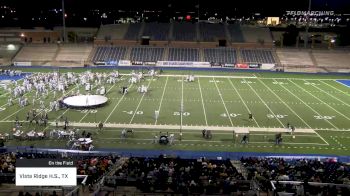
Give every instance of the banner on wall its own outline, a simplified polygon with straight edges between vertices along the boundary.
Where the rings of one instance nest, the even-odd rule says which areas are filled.
[[[236,64],[236,66],[234,67],[238,68],[245,69],[249,68],[248,64]]]
[[[156,65],[158,66],[175,67],[209,67],[212,65],[208,62],[201,62],[185,61],[157,61]]]
[[[130,66],[131,64],[130,60],[119,60],[118,65],[123,66]]]
[[[261,66],[261,64],[249,64],[249,68],[255,69],[259,69]]]
[[[33,64],[30,62],[14,62],[14,65],[17,66],[30,66]]]
[[[275,66],[275,64],[261,64],[261,69],[268,70],[270,70],[274,68]]]

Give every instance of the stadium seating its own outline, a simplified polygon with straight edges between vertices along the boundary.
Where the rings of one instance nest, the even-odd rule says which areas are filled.
[[[128,29],[129,25],[127,24],[112,24],[110,25],[101,25],[100,29],[99,30],[97,35],[97,39],[103,39],[107,38],[114,39],[119,39],[117,40],[123,39]]]
[[[326,51],[316,50],[311,53],[314,55],[314,56],[319,67],[326,67],[331,69],[334,68],[345,68],[349,69],[350,65],[349,58],[350,60],[350,52],[346,51]]]
[[[17,52],[20,48],[20,45],[14,45],[14,48],[10,47],[10,50],[9,47],[7,44],[3,44],[1,45],[0,46],[0,60],[1,58],[5,59],[9,59],[13,58],[13,57]]]
[[[231,42],[235,42],[239,43],[241,42],[245,42],[243,34],[241,30],[240,25],[234,24],[230,24],[232,25],[228,25],[228,30],[230,34],[231,40]]]
[[[247,158],[242,158],[241,161],[243,165],[246,169],[248,173],[248,179],[257,179],[260,184],[261,188],[268,189],[270,180],[283,181],[315,182],[324,183],[347,184],[350,182],[349,177],[350,168],[349,165],[343,163],[335,162],[332,160],[323,160],[325,161],[315,160],[297,159],[287,160],[280,158],[264,158],[251,157]],[[319,188],[316,188],[316,192],[317,191],[322,192],[323,190]],[[309,189],[311,188],[304,185],[304,189]],[[309,192],[315,191],[313,187]],[[332,195],[337,195],[335,190]],[[313,195],[318,195],[316,194],[310,194]],[[349,192],[349,189],[346,190]]]
[[[123,60],[125,57],[125,56],[127,49],[125,46],[100,46],[98,47],[97,47],[92,59],[93,62],[98,62],[98,61],[102,62],[115,61]]]
[[[275,59],[274,58],[271,50],[259,50],[247,49],[244,49],[240,50],[243,62],[248,63],[275,63]]]
[[[227,194],[250,188],[249,186],[240,185],[237,181],[245,179],[238,173],[235,167],[233,167],[229,160],[207,160],[203,158],[196,160],[196,159],[162,158],[131,158],[115,171],[114,177],[107,181],[105,185],[113,187],[120,186],[135,186],[143,192],[157,192],[162,191],[166,192],[186,195],[189,194]]]
[[[56,60],[56,61],[71,62],[83,62],[87,60],[92,50],[92,46],[90,45],[63,45],[65,46],[61,46],[57,55]]]
[[[276,52],[280,60],[281,64],[286,66],[301,65],[310,66],[314,66],[308,51],[290,50],[277,50],[277,52]]]
[[[168,60],[171,61],[199,61],[199,49],[195,48],[169,48],[169,55]]]
[[[173,23],[173,39],[179,41],[196,41],[196,25],[192,23],[182,23],[177,22]]]
[[[204,49],[204,58],[206,62],[224,63],[235,64],[237,60],[236,61],[237,57],[236,50],[232,48],[212,48],[210,49]]]
[[[224,26],[223,24],[216,24],[204,23],[200,23],[199,28],[200,28],[200,32],[201,40],[204,41],[215,41],[220,38],[226,38]]]
[[[143,36],[149,36],[151,40],[168,40],[169,30],[170,26],[169,23],[145,23],[144,31],[143,32]]]
[[[140,31],[141,31],[142,23],[136,23],[132,24],[129,24],[129,26],[124,36],[124,39],[127,40],[137,40],[141,37],[139,37]]]
[[[134,47],[131,49],[130,60],[135,61],[158,61],[162,60],[164,53],[164,48],[156,47]]]
[[[270,32],[268,28],[263,28],[248,26],[241,26],[241,30],[243,34],[245,42],[256,43],[258,43],[260,39],[262,42],[262,39],[264,43],[270,43],[272,42],[272,38]]]
[[[35,62],[52,61],[55,56],[58,49],[57,45],[31,45],[29,46],[24,46],[19,52],[14,59],[14,61],[30,61]]]

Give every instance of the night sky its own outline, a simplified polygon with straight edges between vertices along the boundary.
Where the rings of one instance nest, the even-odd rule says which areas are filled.
[[[147,0],[149,1],[141,0],[97,0],[65,0],[66,4],[68,8],[77,8],[81,9],[88,8],[153,8],[162,8],[170,6],[177,8],[191,8],[200,3],[200,8],[220,8],[224,9],[237,8],[244,8],[251,9],[249,8],[272,9],[286,9],[307,8],[308,4],[308,0],[237,0],[164,0]],[[18,8],[32,9],[41,8],[59,7],[61,3],[61,0],[36,0],[32,1],[26,0],[0,0],[1,4],[6,3]],[[319,9],[327,9],[327,8],[335,10],[349,8],[350,2],[349,0],[312,0],[312,7]]]
[[[74,26],[76,25],[81,26],[98,26],[101,24],[100,15],[105,12],[110,14],[111,17],[105,20],[119,17],[118,10],[134,11],[151,10],[159,10],[169,14],[164,14],[169,22],[169,16],[178,11],[182,13],[191,12],[197,12],[196,5],[200,4],[199,8],[201,13],[217,13],[222,16],[228,15],[240,17],[260,13],[264,16],[280,16],[288,10],[308,10],[308,0],[156,0],[97,0],[65,0],[66,13],[68,14],[67,25]],[[6,5],[16,9],[16,13],[10,16],[19,19],[14,21],[7,18],[2,20],[0,26],[7,26],[11,25],[16,26],[30,25],[43,26],[53,26],[61,24],[61,14],[55,14],[47,10],[61,9],[61,0],[0,0],[0,6]],[[337,13],[350,13],[350,0],[312,0],[312,10],[333,10]],[[91,10],[99,10],[99,15],[92,15]],[[89,19],[87,22],[81,21],[85,16]],[[112,21],[104,21],[108,23]]]

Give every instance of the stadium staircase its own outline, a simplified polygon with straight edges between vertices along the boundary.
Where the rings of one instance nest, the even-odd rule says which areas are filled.
[[[236,168],[238,173],[241,174],[242,174],[242,175],[246,180],[247,178],[248,173],[246,169],[242,164],[241,161],[237,160],[232,160],[230,161],[232,165]]]
[[[58,61],[56,59],[61,50],[61,45],[59,44],[55,53],[52,59],[55,63],[56,62]]]
[[[93,46],[93,47],[87,59],[87,62],[92,63],[93,58],[97,51],[97,46]]]
[[[230,33],[228,29],[228,24],[226,23],[224,24],[225,36],[227,40],[227,44],[230,45],[232,44],[230,44],[231,42],[231,38]]]
[[[282,66],[282,64],[276,52],[276,49],[272,49],[272,52],[271,53],[273,57],[274,58],[277,65],[276,67]]]
[[[118,160],[118,161],[113,167],[110,171],[101,177],[100,178],[94,186],[95,192],[88,194],[91,196],[105,196],[108,192],[112,192],[116,191],[118,193],[116,194],[125,195],[131,195],[136,193],[140,193],[140,190],[133,186],[118,186],[116,190],[112,188],[103,186],[104,182],[104,177],[109,176],[113,176],[117,169],[123,165],[129,158],[125,157],[123,157]]]
[[[162,59],[163,61],[167,61],[167,60],[169,56],[169,47],[166,47],[164,50],[163,56]]]
[[[130,59],[132,48],[133,47],[127,47],[127,50],[125,54],[125,58],[123,59]]]
[[[318,67],[318,64],[314,55],[313,56],[313,51],[311,50],[307,53],[309,53],[311,60],[313,64],[313,67]]]
[[[139,38],[136,40],[140,40],[140,39],[143,35],[143,34],[145,27],[145,23],[143,22],[140,29],[138,37]]]
[[[199,60],[200,62],[204,62],[205,60],[204,56],[204,52],[203,48],[199,48]]]
[[[173,34],[174,24],[172,23],[170,23],[169,31],[168,36],[168,40],[170,40],[168,41],[173,40]]]
[[[235,63],[243,63],[243,58],[242,60],[240,48],[237,48],[237,53],[236,51],[237,57],[237,62]]]
[[[200,32],[199,23],[197,23],[195,24],[196,32],[196,40],[194,41],[199,42],[200,40]]]
[[[13,61],[17,55],[22,49],[24,46],[25,45],[20,45],[19,49],[17,50],[15,54],[11,57],[10,61],[13,62]]]

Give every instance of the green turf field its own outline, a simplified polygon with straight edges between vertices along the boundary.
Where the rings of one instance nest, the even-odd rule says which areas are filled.
[[[106,85],[108,102],[104,107],[88,110],[78,110],[68,109],[57,111],[48,111],[50,122],[54,124],[67,116],[71,125],[95,132],[98,122],[102,122],[110,128],[105,128],[101,134],[94,133],[95,147],[155,149],[177,149],[200,150],[269,152],[308,153],[350,155],[350,88],[334,81],[338,78],[350,78],[350,77],[305,75],[250,73],[232,73],[190,72],[197,76],[194,82],[188,82],[184,79],[189,72],[167,72],[157,78],[148,77],[139,84],[130,85],[128,81],[129,75],[122,76],[121,81],[114,85]],[[32,101],[34,93],[27,94],[30,105],[20,109],[17,102],[14,106],[7,106],[8,94],[1,89],[0,102],[0,124],[2,133],[9,132],[12,128],[16,117],[23,121],[28,111],[32,109]],[[6,145],[29,145],[57,147],[65,147],[65,140],[22,141],[10,140]],[[176,134],[176,140],[172,146],[161,146],[152,143],[153,136],[160,131]],[[274,134],[284,130],[287,122],[296,127],[295,138],[288,134],[283,134],[283,145],[274,145]],[[232,131],[240,129],[250,130],[250,141],[247,145],[240,144],[240,135],[234,135]],[[124,127],[130,127],[135,129],[135,134],[122,141],[120,137],[120,130]],[[40,127],[24,122],[23,126],[24,132],[33,129],[50,131],[52,127]],[[201,129],[205,128],[212,130],[213,138],[209,140],[201,138]],[[143,84],[149,87],[149,92],[145,94],[136,93],[137,87]],[[129,93],[125,95],[119,94],[120,86],[129,86]],[[45,100],[47,104],[54,99],[51,93]],[[183,133],[182,141],[178,141],[178,135],[180,128]],[[76,87],[72,86],[66,93],[76,92]],[[253,120],[248,120],[248,112],[253,114]],[[159,110],[159,118],[155,119],[155,110]],[[82,86],[79,92],[86,92]]]

